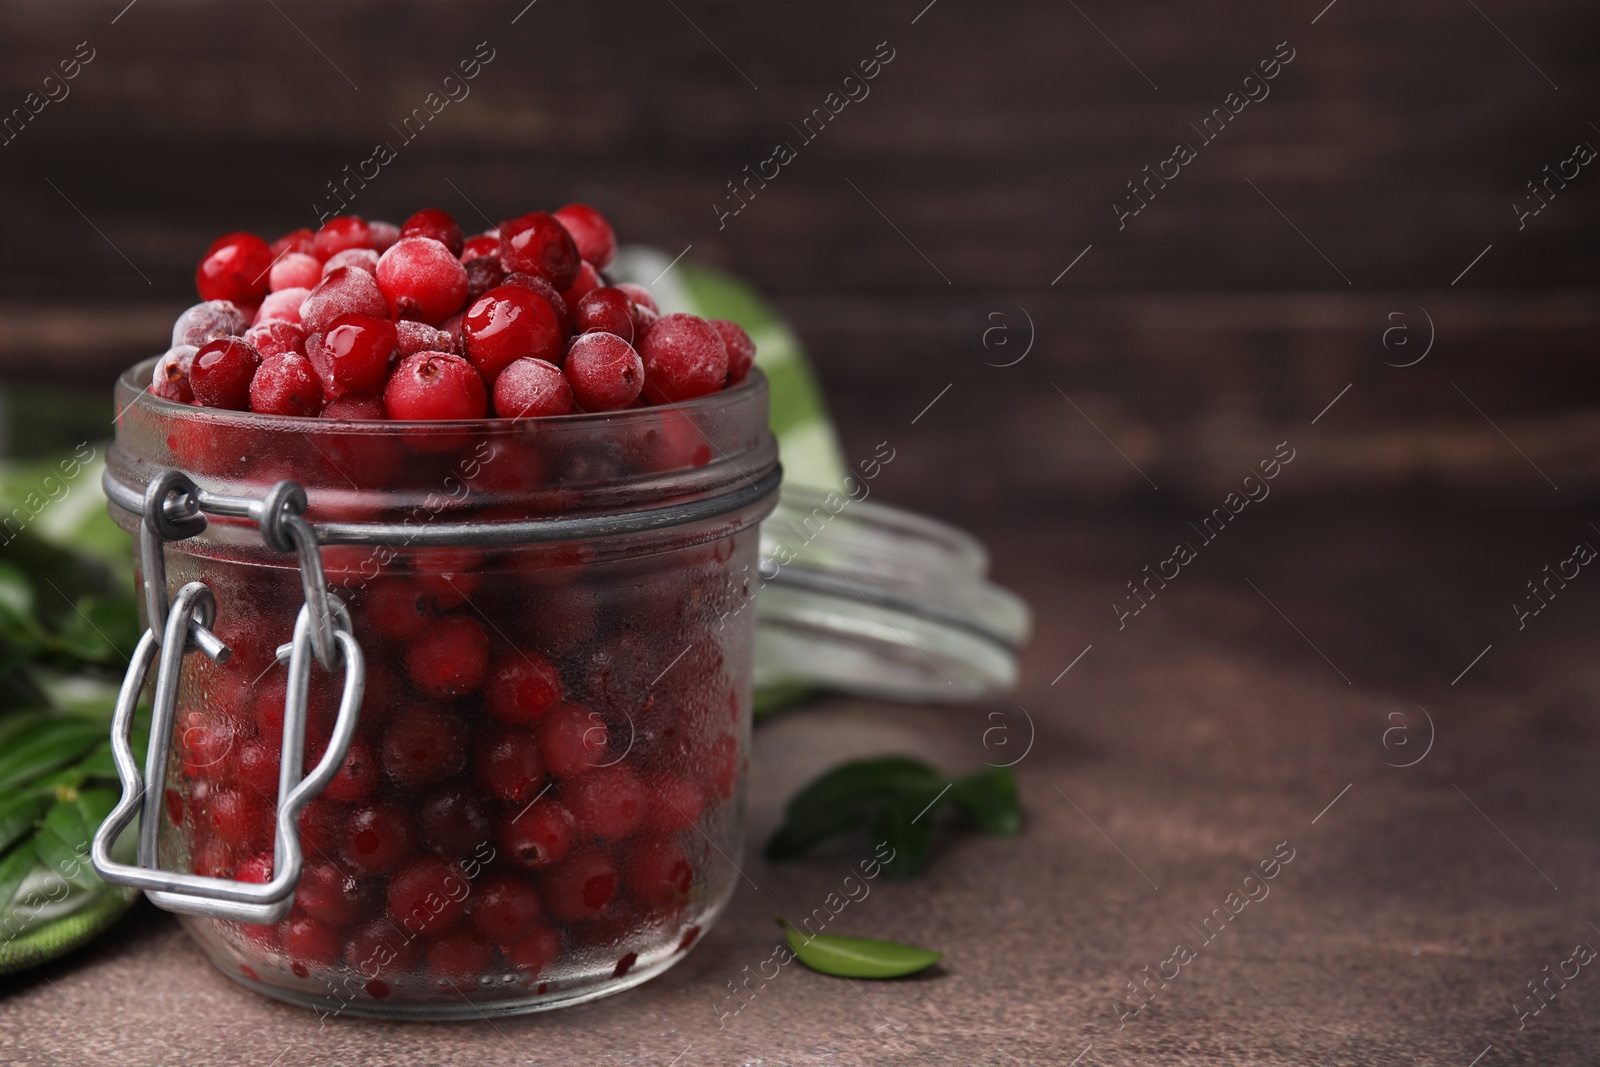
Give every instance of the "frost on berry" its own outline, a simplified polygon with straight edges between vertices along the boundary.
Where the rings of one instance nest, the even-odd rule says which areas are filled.
[[[197,349],[195,345],[179,345],[173,347],[158,360],[154,368],[149,390],[153,395],[180,403],[193,404],[194,398],[189,379],[190,371]]]
[[[380,257],[378,252],[371,248],[346,249],[330,257],[321,267],[320,277],[325,277],[332,271],[341,267],[350,266],[364,271],[370,275],[376,276],[377,267]]]
[[[258,324],[275,321],[298,324],[301,320],[301,306],[311,290],[304,288],[297,287],[279,290],[268,295],[263,301],[254,321]]]
[[[389,317],[387,303],[374,277],[365,271],[348,266],[336,269],[328,274],[307,297],[301,307],[301,322],[310,332],[317,333],[326,331],[335,319],[352,314],[385,319]]]
[[[175,322],[172,334],[172,346],[188,345],[199,346],[217,337],[241,335],[250,324],[245,314],[232,302],[225,300],[213,300],[197,304],[184,311]]]

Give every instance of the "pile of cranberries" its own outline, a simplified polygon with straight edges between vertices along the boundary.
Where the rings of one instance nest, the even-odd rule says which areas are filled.
[[[613,229],[600,213],[581,203],[527,214],[467,239],[453,217],[435,207],[419,211],[399,226],[340,215],[316,230],[295,230],[272,243],[246,232],[226,234],[211,246],[195,271],[201,303],[183,313],[175,325],[171,349],[157,362],[149,388],[154,394],[176,402],[276,415],[349,419],[442,420],[531,417],[674,403],[715,392],[744,379],[754,359],[754,345],[738,324],[680,313],[663,315],[645,286],[609,283],[605,273],[617,250]]]

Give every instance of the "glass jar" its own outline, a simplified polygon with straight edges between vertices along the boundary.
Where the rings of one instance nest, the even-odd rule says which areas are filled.
[[[158,641],[169,598],[200,581],[216,605],[166,628],[207,654],[183,654],[167,725],[158,684],[153,746],[170,741],[165,760],[149,763],[145,826],[154,854],[107,877],[150,887],[163,871],[191,875],[200,889],[151,892],[175,911],[218,969],[262,993],[332,1012],[437,1018],[540,1010],[602,996],[642,982],[682,958],[723,908],[740,876],[756,612],[745,611],[758,568],[758,523],[774,506],[779,473],[761,373],[728,391],[676,405],[514,422],[392,423],[270,417],[174,404],[147,394],[150,360],[121,377],[106,483],[114,517],[141,543],[147,619]],[[360,654],[316,656],[300,722],[292,671],[279,656],[316,584],[308,554],[320,558],[335,619],[346,619]],[[277,884],[295,850],[304,854],[274,923],[240,922],[242,893]],[[342,763],[292,822],[276,815],[302,773],[347,744]],[[306,543],[283,543],[284,479],[304,487]],[[340,723],[341,661],[347,677],[365,673],[353,730]],[[197,491],[163,491],[147,506],[146,485],[167,469],[187,474]],[[139,799],[128,795],[111,821],[126,826]],[[232,653],[213,663],[210,633]],[[138,782],[130,760],[124,760],[125,792]]]

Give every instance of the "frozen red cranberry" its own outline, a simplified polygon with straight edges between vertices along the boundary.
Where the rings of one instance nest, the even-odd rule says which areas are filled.
[[[378,397],[364,396],[348,396],[328,401],[322,409],[321,417],[327,419],[364,420],[383,420],[388,418],[387,412],[382,400]],[[361,466],[356,463],[340,462],[340,466],[353,476],[357,472],[349,468]],[[376,484],[380,484],[387,479],[380,476],[369,479]]]
[[[525,972],[525,979],[535,977],[553,960],[559,955],[561,945],[560,936],[552,929],[542,926],[513,944],[502,945],[502,951],[512,966]]]
[[[573,408],[573,392],[561,369],[543,359],[523,358],[514,361],[502,370],[495,380],[493,393],[495,414],[505,418],[525,418],[567,414]]]
[[[311,859],[306,862],[296,888],[295,903],[298,910],[310,917],[335,928],[346,928],[371,912],[373,896],[354,874],[327,860]]]
[[[652,402],[663,403],[680,401],[715,392],[722,387],[728,377],[729,359],[726,347],[716,329],[699,316],[678,313],[664,316],[652,325],[644,335],[639,350],[645,369],[644,393]]]
[[[634,324],[631,299],[620,288],[603,286],[588,293],[579,300],[573,316],[573,328],[578,334],[597,331],[614,334],[631,343],[633,339]]]
[[[350,267],[342,267],[330,272],[317,284],[301,306],[300,321],[310,333],[324,332],[340,317],[352,314],[384,319],[388,319],[388,305],[374,277],[365,271]]]
[[[562,777],[578,774],[605,761],[609,742],[609,731],[604,720],[597,712],[578,704],[561,704],[550,710],[541,724],[541,739],[546,768],[553,774]]]
[[[331,967],[338,963],[342,948],[342,939],[334,928],[314,918],[303,916],[289,919],[282,931],[282,947],[302,978],[307,970],[310,966]]]
[[[409,934],[438,935],[455,923],[464,914],[471,887],[464,871],[455,863],[433,858],[423,858],[415,861],[396,873],[389,882],[386,897],[386,912],[389,918]]]
[[[408,237],[400,240],[379,260],[376,271],[378,283],[386,298],[392,317],[417,319],[429,323],[439,322],[461,309],[467,295],[467,272],[457,258],[443,243],[428,237]]]
[[[410,817],[399,807],[392,804],[377,803],[358,805],[350,810],[339,845],[340,854],[357,873],[372,874],[392,870],[412,854],[413,835]]]
[[[459,772],[466,763],[466,725],[456,715],[429,706],[415,706],[401,712],[385,731],[382,747],[383,766],[390,776],[403,786],[416,787],[439,782]]]
[[[474,853],[491,840],[492,825],[476,793],[458,789],[447,789],[427,797],[422,806],[419,820],[420,842],[425,848],[447,858],[462,858]]]
[[[393,373],[384,391],[384,404],[391,418],[402,420],[455,420],[483,418],[487,413],[488,399],[482,378],[470,363],[458,356],[436,352],[419,352],[402,360]]]
[[[582,258],[601,270],[609,266],[616,252],[616,240],[614,232],[606,218],[593,208],[580,202],[566,205],[554,212],[554,216],[570,234]]]
[[[522,272],[510,272],[504,278],[503,285],[516,285],[530,289],[544,298],[554,312],[564,334],[570,332],[571,324],[569,306],[558,290],[539,275]]]
[[[622,838],[634,832],[644,821],[650,800],[645,787],[630,767],[619,765],[597,767],[562,783],[562,802],[572,811],[581,830],[604,838]]]
[[[514,943],[530,935],[540,926],[541,908],[538,892],[528,880],[512,873],[487,875],[476,888],[469,910],[470,921],[476,930],[491,941],[502,944]]]
[[[308,804],[299,817],[298,826],[304,848],[308,855],[332,856],[337,852],[343,832],[346,817],[344,806],[320,797]]]
[[[329,220],[316,233],[313,240],[315,253],[325,260],[340,252],[354,248],[372,248],[373,244],[371,229],[364,220],[356,216],[339,216]]]
[[[530,725],[540,720],[562,695],[560,676],[548,659],[532,651],[515,650],[500,658],[492,670],[486,693],[489,710],[500,721],[510,725]]]
[[[592,332],[577,337],[568,352],[563,369],[577,403],[584,411],[611,411],[627,407],[638,397],[647,380],[645,366],[640,356],[626,340],[612,333]]]
[[[484,734],[478,744],[475,761],[477,781],[487,794],[505,804],[515,806],[527,804],[544,789],[544,771],[538,737],[530,731],[502,728]]]
[[[336,801],[348,802],[366,799],[376,791],[380,778],[380,764],[376,753],[367,741],[359,737],[352,740],[345,759],[338,772],[325,788],[322,795]]]
[[[270,291],[274,292],[291,288],[312,288],[320,281],[323,273],[322,264],[315,256],[291,252],[282,256],[275,261],[270,269],[268,278]]]
[[[196,287],[202,300],[227,300],[237,305],[258,304],[269,290],[269,275],[273,256],[266,242],[254,234],[238,232],[225,235],[212,244],[198,266],[195,277]]]
[[[261,361],[260,354],[250,345],[239,338],[217,338],[200,347],[191,364],[189,379],[195,402],[204,406],[246,411],[249,406],[251,381]]]
[[[581,265],[577,278],[572,285],[562,292],[563,299],[571,306],[576,304],[583,296],[605,284],[604,279],[591,263],[584,261]]]
[[[173,346],[190,345],[197,347],[215,338],[241,335],[249,325],[250,319],[234,303],[224,300],[213,300],[194,305],[179,315],[174,324],[171,342]]]
[[[455,354],[456,340],[449,332],[416,320],[402,319],[394,323],[397,334],[399,352],[402,358],[424,351],[445,352]]]
[[[414,213],[401,225],[400,238],[421,237],[430,238],[443,244],[458,258],[463,254],[463,234],[455,219],[445,211],[437,208],[427,208]],[[498,241],[492,247],[498,251]]]
[[[398,241],[401,235],[399,226],[389,222],[372,220],[368,223],[372,241],[372,249],[381,255],[385,251]]]
[[[546,298],[523,286],[502,285],[483,295],[467,311],[463,324],[465,354],[486,380],[491,381],[514,360],[529,357],[554,362],[560,358],[564,336],[558,317]]]
[[[644,828],[657,833],[673,833],[687,830],[697,825],[706,805],[705,791],[694,783],[669,775],[662,775],[646,780],[650,803],[644,822]]]
[[[409,579],[384,576],[368,585],[361,602],[362,616],[380,635],[397,640],[409,640],[420,634],[435,618],[432,597]]]
[[[488,638],[481,624],[465,616],[453,616],[439,620],[410,643],[406,650],[407,674],[420,691],[436,696],[449,697],[460,696],[474,691],[481,685],[486,672],[489,649]]]
[[[636,283],[620,282],[616,287],[625,293],[634,304],[648,309],[659,314],[660,310],[657,303],[647,287]]]
[[[255,372],[250,385],[249,396],[249,409],[262,414],[314,417],[320,412],[323,401],[323,390],[315,370],[309,360],[303,356],[291,352],[265,358]]]
[[[482,577],[481,566],[483,559],[481,552],[475,549],[455,546],[441,546],[416,550],[411,557],[412,567],[418,572],[414,580],[419,588],[433,599],[435,608],[442,612],[458,606],[466,601],[477,589]]]
[[[570,811],[553,798],[547,796],[520,810],[510,812],[500,821],[498,837],[509,862],[524,869],[540,869],[561,861],[567,855],[577,828],[575,818]]]
[[[262,321],[244,332],[243,339],[255,347],[265,360],[275,356],[287,354],[305,355],[305,344],[308,335],[304,328],[293,322],[278,320]]]
[[[456,354],[464,354],[464,326],[465,312],[461,311],[439,323],[437,328],[443,333],[448,334],[451,339],[451,345],[436,350],[450,352]]]
[[[565,228],[550,213],[534,212],[505,222],[499,227],[501,242],[500,256],[502,264],[508,271],[520,271],[542,276],[560,291],[569,288],[578,276],[581,260],[577,247]]]
[[[380,975],[393,977],[406,974],[414,969],[420,955],[420,944],[388,920],[378,920],[362,926],[347,943],[344,952],[345,961],[363,977],[371,979]]]
[[[444,979],[476,989],[478,978],[485,974],[493,960],[495,947],[473,932],[466,930],[454,930],[444,934],[428,946],[426,953],[426,967],[435,978]]]
[[[254,322],[261,324],[273,322],[300,324],[300,309],[311,290],[301,287],[295,287],[271,293],[264,299],[257,312]]]
[[[191,345],[176,346],[162,356],[155,365],[149,390],[154,396],[184,404],[194,403],[194,396],[190,383],[190,371],[198,349]]]
[[[619,879],[614,863],[606,851],[592,848],[571,852],[565,860],[542,873],[540,883],[543,899],[553,914],[565,921],[578,921],[600,917],[616,896]]]
[[[387,318],[350,314],[333,319],[325,333],[311,335],[307,342],[307,356],[316,370],[327,396],[336,398],[351,394],[372,394],[384,388],[398,343],[395,327]]]
[[[671,841],[658,840],[645,843],[636,848],[627,865],[626,882],[631,895],[640,903],[656,905],[688,902],[695,871],[681,848]]]
[[[368,248],[359,249],[348,249],[331,256],[323,266],[318,280],[334,270],[348,266],[362,271],[375,277],[380,256],[375,250]]]
[[[269,847],[273,839],[273,818],[271,808],[256,795],[246,796],[244,792],[232,789],[221,789],[211,795],[206,806],[207,819],[211,828],[219,838],[233,843],[245,851]]]
[[[746,377],[753,363],[755,356],[755,346],[748,334],[739,324],[721,318],[708,321],[723,340],[728,356],[728,384],[734,384]]]
[[[253,796],[263,803],[273,803],[278,793],[279,775],[279,756],[277,744],[268,744],[256,738],[239,744],[234,757],[237,779],[247,796]]]
[[[464,260],[464,266],[467,276],[467,301],[474,302],[486,293],[502,284],[507,276],[496,255],[483,255]]]
[[[302,228],[290,232],[278,238],[268,248],[275,259],[290,253],[314,255],[315,245],[313,231]]]

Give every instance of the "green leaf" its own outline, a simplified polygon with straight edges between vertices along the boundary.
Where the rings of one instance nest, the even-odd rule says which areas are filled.
[[[92,890],[103,884],[89,861],[89,848],[98,820],[91,824],[86,821],[84,807],[75,799],[58,801],[48,812],[34,842],[40,861],[75,887]]]
[[[0,793],[69,764],[86,755],[104,735],[104,725],[75,718],[57,716],[30,730],[0,751]]]
[[[958,779],[952,788],[951,798],[963,812],[987,833],[1003,836],[1014,836],[1020,832],[1022,819],[1015,777],[1010,768],[991,768]]]
[[[124,664],[139,638],[140,632],[136,603],[130,598],[109,598],[87,595],[77,601],[75,611],[68,615],[56,642],[57,650],[72,658],[95,664]]]
[[[896,942],[834,935],[809,935],[780,919],[788,943],[797,958],[808,967],[821,973],[839,977],[880,979],[900,977],[921,971],[939,961],[944,953]]]
[[[36,852],[32,841],[24,841],[0,859],[0,918],[9,918],[12,904],[18,889],[36,864]]]
[[[894,850],[891,858],[883,863],[884,873],[893,880],[902,881],[907,880],[923,872],[932,858],[935,826],[935,812],[929,811],[919,818],[918,814],[934,801],[934,795],[930,793],[920,806],[911,806],[894,803],[882,807],[873,820],[872,833],[875,840],[886,843]]]
[[[24,836],[32,834],[39,819],[43,817],[55,799],[48,793],[30,790],[0,797],[0,854]]]
[[[870,825],[885,805],[912,802],[905,798],[933,797],[945,781],[925,763],[900,756],[846,763],[821,775],[792,799],[787,808],[785,822],[766,845],[765,854],[771,863],[797,858],[828,838]]]

